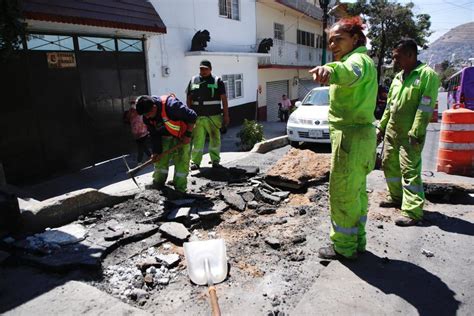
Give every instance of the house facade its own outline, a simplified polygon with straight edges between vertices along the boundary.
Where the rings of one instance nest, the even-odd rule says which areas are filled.
[[[276,1],[256,0],[257,23],[257,42],[270,37],[274,42],[269,52],[271,56],[259,58],[258,69],[258,115],[260,120],[278,121],[278,104],[281,100],[284,93],[293,101],[301,99],[313,88],[317,86],[313,81],[308,71],[316,66],[321,65],[322,49],[322,10],[313,1],[299,0],[280,0]],[[327,56],[329,62],[332,56]]]
[[[130,106],[130,102],[135,96],[149,92],[145,49],[146,38],[154,34],[166,34],[166,27],[153,7],[145,0],[122,1],[108,0],[93,1],[23,0],[20,3],[29,35],[22,38],[22,48],[17,57],[2,64],[1,81],[2,102],[0,108],[0,159],[8,183],[17,183],[54,175],[70,170],[75,170],[131,152],[134,146],[129,127],[123,123],[122,115]]]
[[[167,28],[167,33],[150,37],[147,44],[148,73],[151,93],[158,94],[173,92],[182,100],[186,100],[186,89],[191,77],[199,73],[199,64],[201,60],[206,59],[212,63],[212,74],[221,77],[224,81],[229,102],[231,125],[238,125],[245,119],[256,119],[258,76],[258,63],[259,57],[265,57],[269,54],[256,54],[256,4],[254,0],[208,0],[204,1],[196,0],[152,0],[151,2],[164,21]],[[203,51],[191,51],[192,39],[196,32],[208,30],[211,39]],[[175,13],[179,7],[179,14]]]

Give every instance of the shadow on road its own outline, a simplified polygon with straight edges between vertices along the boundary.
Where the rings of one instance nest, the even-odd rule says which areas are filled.
[[[470,236],[474,236],[474,224],[470,222],[455,217],[451,217],[441,213],[434,211],[428,211],[424,210],[424,217],[421,226],[425,227],[436,226],[443,230],[447,232],[462,234]]]
[[[455,294],[439,277],[420,267],[410,262],[379,257],[372,253],[368,252],[358,258],[358,262],[342,262],[346,267],[367,283],[379,289],[386,294],[394,294],[405,300],[417,309],[419,315],[455,315],[458,309],[460,302],[455,299]]]

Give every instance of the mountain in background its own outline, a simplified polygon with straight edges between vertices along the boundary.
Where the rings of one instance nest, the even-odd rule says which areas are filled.
[[[431,44],[429,48],[420,52],[419,59],[424,62],[428,63],[432,66],[439,64],[446,60],[452,63],[467,62],[469,58],[474,58],[474,22],[463,24],[452,29]]]

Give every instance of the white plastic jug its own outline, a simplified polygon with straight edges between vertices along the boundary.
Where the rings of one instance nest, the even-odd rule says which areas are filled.
[[[195,284],[202,285],[208,284],[208,277],[211,282],[215,284],[222,282],[226,278],[228,271],[225,241],[222,239],[211,239],[213,240],[186,242],[183,244],[184,252],[187,264],[188,273],[190,278]],[[206,270],[210,271],[208,276]],[[205,267],[208,261],[208,268]]]

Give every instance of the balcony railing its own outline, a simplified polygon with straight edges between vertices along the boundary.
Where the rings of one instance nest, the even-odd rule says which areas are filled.
[[[276,65],[299,66],[315,66],[321,64],[322,53],[322,49],[307,46],[274,39],[273,42],[273,46],[269,52],[272,56],[268,57],[259,57],[259,65]],[[262,39],[259,39],[258,42],[259,44]]]

